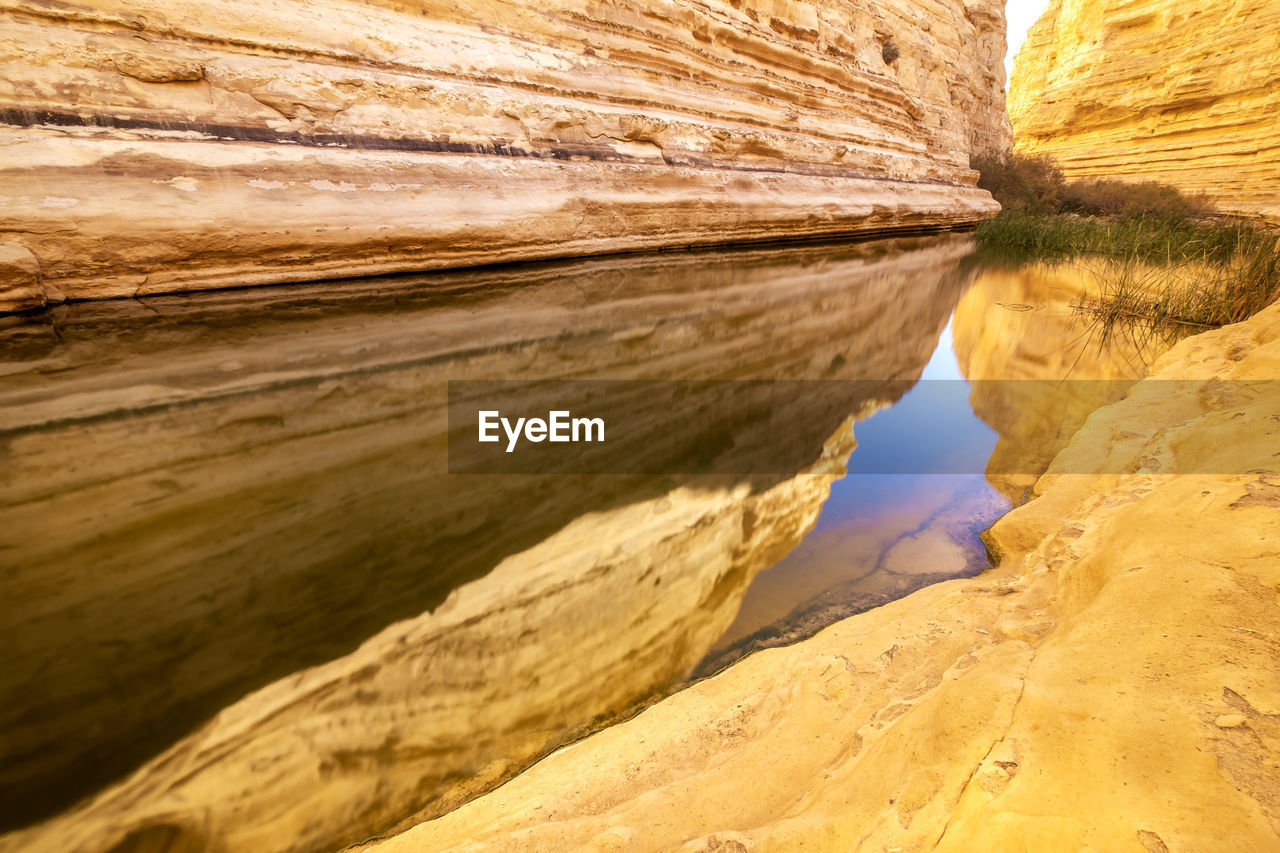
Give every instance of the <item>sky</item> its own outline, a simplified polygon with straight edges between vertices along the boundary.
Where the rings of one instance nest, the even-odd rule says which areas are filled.
[[[1010,78],[1012,70],[1013,60],[1021,46],[1027,31],[1036,21],[1048,5],[1048,0],[1007,0],[1005,10],[1007,26],[1008,51],[1005,58],[1006,80]]]

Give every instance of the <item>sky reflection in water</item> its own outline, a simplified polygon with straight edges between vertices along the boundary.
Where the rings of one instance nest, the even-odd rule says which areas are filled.
[[[756,578],[744,597],[738,617],[695,671],[700,676],[716,671],[751,650],[795,641],[842,617],[884,603],[937,580],[975,574],[989,564],[980,533],[1010,508],[1010,502],[979,473],[1000,436],[974,413],[969,401],[970,387],[960,370],[949,322],[918,382],[902,399],[852,426],[858,444],[849,461],[849,474],[834,483],[814,529],[795,551]]]

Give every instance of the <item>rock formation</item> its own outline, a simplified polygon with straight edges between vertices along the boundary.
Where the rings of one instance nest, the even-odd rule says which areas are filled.
[[[439,819],[361,848],[376,853],[407,853],[594,849],[724,851],[823,849],[966,851],[1032,849],[1178,850],[1275,849],[1280,843],[1280,674],[1274,666],[1280,610],[1280,480],[1274,472],[1280,410],[1280,305],[1244,323],[1182,341],[1124,399],[1094,414],[1038,484],[1038,497],[1001,519],[991,537],[1003,558],[998,568],[974,579],[946,582],[836,624],[801,644],[761,653],[547,759],[505,786]]]
[[[810,527],[850,449],[849,416],[888,401],[833,392],[849,383],[812,383],[816,391],[776,408],[726,393],[700,401],[734,427],[724,444],[793,466],[785,477],[450,477],[446,465],[445,381],[490,376],[609,378],[879,378],[909,382],[918,376],[971,273],[962,264],[973,240],[950,234],[852,245],[635,256],[434,275],[431,282],[378,280],[63,306],[0,329],[0,541],[8,606],[0,637],[9,661],[0,673],[0,814],[0,851],[239,850],[328,850],[384,832],[409,815],[434,816],[515,773],[540,755],[682,679],[730,622],[753,575],[785,554]],[[656,398],[634,412],[664,426],[672,406]],[[764,443],[754,425],[763,414],[786,438]]]
[[[987,217],[997,208],[967,167],[971,151],[1010,145],[1003,93],[1004,22],[995,0],[872,3],[865,0],[667,0],[659,3],[351,0],[232,2],[194,6],[143,0],[124,9],[104,0],[2,0],[0,190],[0,311],[77,299],[340,277],[641,249],[955,225]]]
[[[1210,0],[1054,0],[1030,32],[1016,59],[1009,92],[1009,108],[1020,152],[1053,154],[1069,178],[1102,177],[1131,181],[1158,180],[1192,193],[1204,193],[1223,210],[1280,222],[1280,50],[1280,6],[1272,0],[1236,0],[1227,4]]]

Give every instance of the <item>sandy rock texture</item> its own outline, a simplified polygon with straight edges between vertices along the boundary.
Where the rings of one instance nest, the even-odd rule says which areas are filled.
[[[0,313],[13,312],[45,306],[46,300],[41,283],[40,261],[25,246],[15,243],[0,243]]]
[[[793,647],[763,651],[620,724],[560,751],[503,787],[450,814],[364,848],[382,853],[501,850],[1099,850],[1154,851],[1276,848],[1280,834],[1280,674],[1275,667],[1280,617],[1280,483],[1274,453],[1280,439],[1280,395],[1272,387],[1280,370],[1280,306],[1245,323],[1189,339],[1168,352],[1126,398],[1093,414],[1037,485],[1037,497],[998,522],[991,539],[1003,558],[998,568],[974,579],[943,583],[844,621]],[[1209,474],[1176,474],[1194,462]]]
[[[1203,192],[1223,210],[1280,222],[1280,55],[1275,46],[1280,34],[1280,6],[1271,0],[1241,0],[1229,3],[1192,0],[1054,0],[1030,32],[1016,59],[1009,92],[1009,108],[1020,151],[1053,154],[1069,178],[1092,177],[1163,181],[1193,193]]]
[[[0,238],[25,247],[39,260],[44,291],[51,301],[338,277],[701,244],[951,226],[980,220],[997,209],[968,166],[970,152],[1012,144],[1004,103],[1002,8],[992,0],[872,3],[867,0],[667,0],[658,3],[350,0],[232,2],[194,6],[147,0],[122,8],[104,0],[61,2],[0,1],[0,123]],[[0,307],[37,306],[39,300],[0,282]]]
[[[651,394],[633,416],[660,425],[689,404],[731,425],[720,446],[791,468],[784,475],[693,477],[455,476],[448,474],[446,381],[476,377],[882,379],[899,395],[919,376],[972,273],[965,263],[972,238],[938,235],[840,246],[798,246],[605,258],[432,275],[430,288],[412,278],[62,305],[41,316],[7,318],[0,332],[0,573],[8,603],[0,634],[9,662],[0,675],[0,851],[328,851],[390,831],[403,819],[433,817],[500,783],[548,752],[681,682],[729,623],[754,575],[789,551],[810,528],[852,446],[848,418],[895,399],[854,383],[811,382],[812,392],[776,407],[729,382],[674,401]]]

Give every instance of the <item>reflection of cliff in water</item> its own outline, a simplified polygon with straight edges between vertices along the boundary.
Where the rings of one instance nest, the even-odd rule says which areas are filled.
[[[103,849],[173,836],[215,849],[232,843],[257,850],[329,848],[386,828],[415,809],[438,813],[583,730],[682,677],[730,621],[752,575],[790,550],[809,528],[848,449],[835,435],[848,415],[892,401],[872,393],[845,400],[815,393],[767,416],[793,424],[789,446],[749,447],[754,432],[745,421],[734,452],[786,456],[814,476],[701,479],[613,477],[449,477],[445,472],[444,381],[465,378],[915,378],[966,282],[964,238],[924,238],[863,244],[614,259],[357,284],[321,295],[294,288],[68,307],[53,312],[55,327],[10,327],[0,392],[0,443],[8,476],[0,490],[0,543],[9,616],[0,631],[11,658],[3,676],[0,791],[8,827],[50,813],[173,746],[123,782],[42,828],[8,837],[19,848]]]
[[[1000,437],[988,463],[988,479],[1016,505],[1023,500],[1039,476],[1094,410],[1123,398],[1131,384],[1141,378],[1146,365],[1160,353],[1159,341],[1143,348],[1122,335],[1102,342],[1091,325],[1073,310],[1097,280],[1082,266],[1034,264],[1010,268],[993,267],[982,271],[956,307],[953,325],[956,354],[963,372],[974,388],[969,400],[975,413],[998,432]]]
[[[990,566],[982,531],[1022,498],[1092,410],[1122,398],[1155,353],[1154,340],[1144,348],[1121,336],[1105,342],[1071,307],[1083,301],[1087,285],[1095,284],[1091,272],[1076,265],[1052,267],[1035,265],[983,268],[962,298],[925,375],[943,381],[921,382],[890,410],[875,414],[853,426],[858,445],[850,463],[855,475],[835,482],[815,529],[790,554],[754,580],[734,620],[695,669],[693,677],[709,675],[756,649],[792,644],[837,621],[945,579],[974,575]],[[949,459],[962,461],[949,476],[911,474],[869,475],[885,460],[908,459],[907,472],[926,469],[932,457],[946,471]]]

